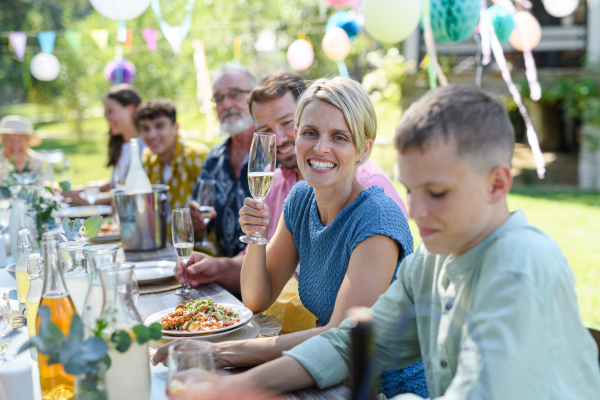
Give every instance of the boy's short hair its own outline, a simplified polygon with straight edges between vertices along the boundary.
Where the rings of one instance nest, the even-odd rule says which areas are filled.
[[[397,127],[395,141],[396,148],[401,154],[414,148],[422,150],[431,142],[442,139],[447,142],[454,141],[459,156],[473,163],[476,168],[485,168],[485,172],[500,164],[510,165],[514,147],[514,132],[504,105],[497,99],[474,86],[458,85],[449,85],[431,91],[412,104],[404,114]]]
[[[147,120],[153,120],[161,116],[169,118],[173,124],[176,122],[176,108],[173,102],[166,99],[159,98],[157,99],[151,99],[146,101],[139,105],[136,111],[136,121]]]
[[[279,71],[277,72],[271,73],[263,77],[249,95],[248,103],[251,115],[252,113],[252,104],[255,102],[261,102],[279,98],[285,95],[288,91],[292,93],[296,102],[299,97],[306,89],[306,84],[303,78],[298,74],[286,71]]]
[[[304,109],[308,103],[314,100],[319,100],[324,101],[340,109],[344,116],[351,133],[352,139],[359,155],[364,150],[368,139],[370,138],[374,144],[377,133],[377,120],[374,106],[369,96],[360,83],[353,79],[337,75],[332,78],[322,78],[315,81],[306,89],[299,99],[294,120],[295,127],[299,128],[299,122]],[[372,150],[372,146],[368,153],[364,158],[360,160],[360,164],[367,161]]]

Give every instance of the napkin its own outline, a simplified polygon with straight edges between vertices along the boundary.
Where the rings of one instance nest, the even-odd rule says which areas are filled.
[[[290,333],[315,328],[317,319],[311,312],[304,307],[299,297],[298,282],[296,278],[292,277],[286,284],[278,298],[263,314],[276,316],[282,325],[282,333]]]

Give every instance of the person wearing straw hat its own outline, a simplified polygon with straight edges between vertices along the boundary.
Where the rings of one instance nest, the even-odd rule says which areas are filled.
[[[42,156],[30,148],[41,144],[41,139],[35,134],[32,122],[29,119],[15,115],[8,115],[0,120],[0,133],[3,149],[0,153],[0,164],[2,167],[0,171],[0,177],[3,181],[8,172],[14,169],[17,173],[22,174],[28,172],[38,173],[42,171]]]

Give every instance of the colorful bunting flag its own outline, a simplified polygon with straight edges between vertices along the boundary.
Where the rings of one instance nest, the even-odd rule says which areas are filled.
[[[91,31],[90,35],[101,50],[105,50],[107,48],[108,42],[108,30],[104,29],[97,29]]]
[[[53,53],[54,46],[55,44],[56,36],[55,32],[51,31],[44,31],[38,33],[38,40],[43,53],[49,54]]]
[[[189,31],[191,26],[192,12],[195,0],[188,0],[188,3],[185,7],[187,13],[181,25],[172,27],[163,20],[162,15],[160,0],[151,0],[151,6],[155,14],[159,20],[160,26],[164,36],[171,45],[175,54],[179,54],[181,47],[181,43],[185,38]]]
[[[118,21],[117,41],[123,43],[126,41],[127,37],[127,31],[125,21],[122,20]]]
[[[74,53],[78,54],[80,53],[81,43],[81,34],[79,31],[71,30],[67,30],[69,31],[65,31],[64,35],[65,39],[74,52]]]
[[[131,29],[127,29],[126,32],[126,39],[124,43],[124,45],[127,49],[131,50],[132,46],[133,34]]]
[[[24,57],[27,38],[26,33],[22,32],[11,32],[9,35],[9,42],[13,49],[19,61],[24,61]]]
[[[142,34],[151,52],[156,52],[157,47],[156,40],[157,42],[156,35],[156,30],[151,28],[146,28],[142,30]]]

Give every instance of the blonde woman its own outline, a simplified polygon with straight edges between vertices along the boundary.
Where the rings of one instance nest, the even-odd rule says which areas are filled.
[[[376,136],[376,117],[373,105],[361,85],[353,80],[338,76],[331,79],[322,78],[314,82],[299,99],[295,117],[295,143],[298,166],[305,180],[297,183],[287,197],[273,237],[267,246],[249,245],[241,273],[241,290],[244,304],[254,312],[264,311],[275,301],[300,263],[299,292],[303,305],[319,319],[320,327],[274,338],[217,344],[213,346],[215,359],[220,366],[247,366],[260,364],[281,357],[283,351],[288,350],[302,342],[341,323],[350,307],[370,307],[389,286],[402,259],[413,252],[413,240],[403,213],[399,206],[378,187],[366,188],[358,182],[355,173],[356,167],[368,159]],[[271,223],[270,210],[262,203],[247,197],[240,212],[240,224],[244,233],[265,232]],[[162,360],[162,350],[154,359]]]

